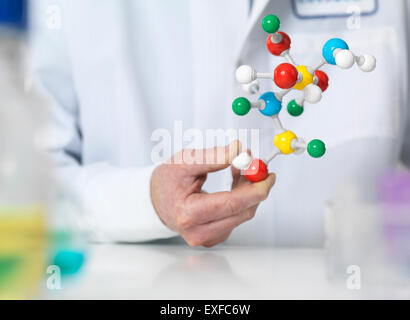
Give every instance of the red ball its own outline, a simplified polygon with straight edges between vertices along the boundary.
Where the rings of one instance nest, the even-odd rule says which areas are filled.
[[[329,79],[326,73],[320,70],[317,70],[315,73],[315,75],[318,79],[317,87],[318,85],[322,91],[322,92],[326,91],[329,85]]]
[[[254,159],[252,162],[250,167],[245,172],[245,176],[249,181],[254,183],[259,182],[265,180],[268,176],[268,169],[266,163],[259,159]]]
[[[289,49],[291,45],[291,40],[289,36],[286,33],[282,32],[278,32],[278,34],[282,35],[282,41],[279,43],[273,43],[271,40],[271,36],[273,35],[269,35],[267,41],[267,47],[270,53],[276,56],[280,56],[283,52]]]
[[[298,77],[298,72],[296,68],[291,64],[287,63],[282,63],[284,64],[281,64],[275,69],[274,74],[274,81],[279,88],[285,89],[289,89],[293,87],[297,83]]]

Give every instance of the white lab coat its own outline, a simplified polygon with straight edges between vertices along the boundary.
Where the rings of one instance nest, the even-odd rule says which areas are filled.
[[[183,129],[196,128],[260,128],[260,152],[262,156],[270,152],[274,135],[272,122],[255,111],[243,118],[236,117],[230,108],[233,98],[244,94],[234,79],[234,71],[239,64],[249,64],[262,71],[268,71],[284,60],[270,55],[264,46],[266,35],[258,25],[263,14],[274,12],[281,18],[283,30],[292,37],[292,53],[299,64],[311,65],[319,61],[323,43],[331,37],[342,36],[356,53],[372,53],[378,57],[378,69],[372,74],[361,73],[357,68],[345,71],[329,65],[323,68],[331,77],[331,85],[320,104],[308,107],[301,118],[291,118],[285,111],[281,114],[283,125],[308,141],[318,137],[327,143],[327,156],[319,160],[312,159],[306,155],[281,157],[270,163],[270,170],[277,174],[277,183],[267,201],[261,205],[254,220],[237,228],[227,242],[233,244],[303,246],[319,246],[323,244],[323,207],[343,184],[358,181],[366,188],[373,188],[377,178],[385,169],[395,166],[403,155],[409,160],[409,140],[405,149],[405,129],[408,116],[407,1],[381,1],[377,14],[362,18],[360,30],[346,30],[346,19],[337,18],[315,19],[300,19],[293,14],[291,1],[256,0],[249,14],[249,0],[175,0],[171,1],[155,0],[34,0],[32,4],[33,21],[31,38],[34,70],[39,83],[53,99],[52,116],[53,138],[49,146],[59,177],[84,203],[94,238],[103,241],[144,241],[175,236],[158,218],[151,204],[149,188],[150,177],[155,166],[151,159],[152,148],[159,142],[151,140],[152,133],[159,128],[173,130],[175,121],[183,120]],[[228,188],[230,184],[229,172],[211,174],[204,188],[209,192]],[[48,23],[56,4],[61,11],[61,29],[55,30]],[[262,90],[273,90],[272,81],[262,84]]]

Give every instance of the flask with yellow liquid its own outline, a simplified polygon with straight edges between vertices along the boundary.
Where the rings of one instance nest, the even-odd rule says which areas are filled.
[[[47,263],[48,237],[47,233],[46,214],[50,196],[51,184],[49,165],[37,142],[41,128],[41,119],[44,114],[42,99],[25,88],[25,62],[26,0],[0,0],[0,299],[24,299],[36,297],[40,289],[40,284],[44,276],[44,271]]]

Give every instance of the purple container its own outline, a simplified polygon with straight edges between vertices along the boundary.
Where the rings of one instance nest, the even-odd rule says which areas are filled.
[[[382,205],[382,227],[387,257],[397,263],[404,264],[405,268],[410,269],[410,173],[402,173],[394,172],[385,175],[382,180],[380,186],[380,198]]]

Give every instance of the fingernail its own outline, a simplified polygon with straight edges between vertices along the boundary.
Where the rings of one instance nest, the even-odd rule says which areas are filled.
[[[238,140],[233,140],[228,147],[229,151],[229,162],[231,163],[236,156],[240,153],[241,147],[241,142]]]

